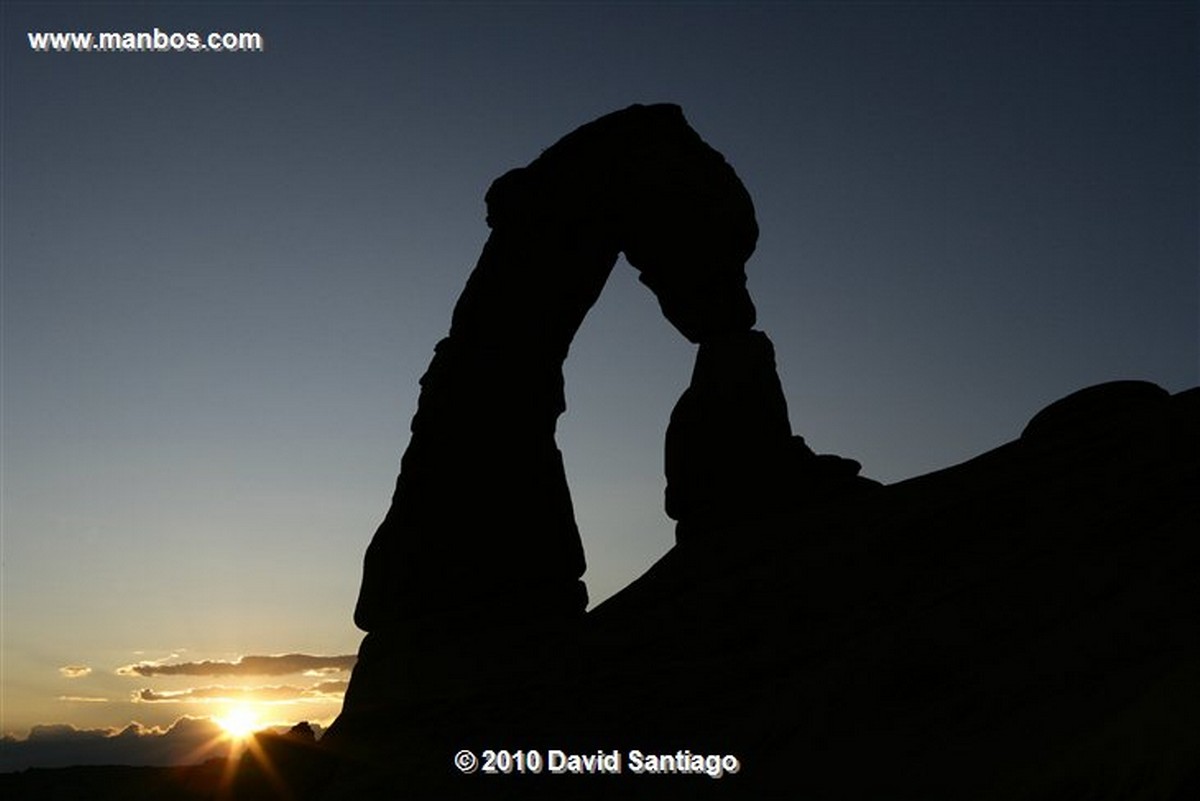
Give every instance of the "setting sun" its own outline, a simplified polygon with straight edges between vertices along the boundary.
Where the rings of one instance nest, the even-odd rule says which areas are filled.
[[[257,714],[249,706],[237,706],[229,709],[225,715],[215,719],[230,739],[237,741],[245,740],[253,734],[259,722]]]

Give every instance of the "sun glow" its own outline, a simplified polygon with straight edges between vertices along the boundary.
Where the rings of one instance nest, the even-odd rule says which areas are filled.
[[[231,707],[223,716],[214,718],[230,739],[236,741],[242,741],[248,739],[254,732],[259,723],[258,715],[251,707],[244,705]]]

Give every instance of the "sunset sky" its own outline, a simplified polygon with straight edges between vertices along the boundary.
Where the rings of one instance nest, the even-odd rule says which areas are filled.
[[[1075,389],[1106,380],[1141,377],[1175,392],[1200,383],[1196,4],[1179,3],[462,3],[446,4],[3,4],[2,56],[2,386],[2,720],[4,771],[32,763],[58,745],[124,735],[139,746],[212,735],[204,721],[247,703],[262,724],[333,720],[360,637],[351,620],[364,549],[387,507],[422,374],[487,233],[482,197],[490,182],[582,123],[635,102],[679,102],[693,127],[734,165],[755,200],[762,236],[748,270],[762,328],[774,339],[794,427],[815,449],[860,459],[866,474],[888,483],[954,464],[1015,437],[1035,410]],[[694,349],[662,319],[654,300],[622,261],[575,342],[567,368],[569,406],[558,430],[588,558],[592,602],[612,595],[673,544],[673,527],[662,511],[661,443],[670,409],[687,382]],[[259,53],[33,53],[26,34],[39,31],[257,31],[266,43]]]

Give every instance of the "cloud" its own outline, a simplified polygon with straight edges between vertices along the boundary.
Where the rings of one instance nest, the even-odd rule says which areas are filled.
[[[92,667],[81,665],[68,665],[59,668],[59,673],[64,677],[70,679],[81,678],[89,675],[92,671]]]
[[[278,686],[232,687],[218,685],[180,690],[162,691],[146,688],[139,691],[133,695],[133,700],[140,703],[233,702],[279,703],[297,701],[341,700],[348,685],[347,681],[324,681],[306,688],[286,685]]]
[[[65,696],[59,696],[57,700],[64,702],[95,703],[106,703],[110,701],[110,699],[103,697],[81,696],[63,695]]]
[[[0,773],[35,767],[61,767],[78,765],[118,764],[159,766],[199,763],[209,758],[228,755],[229,746],[218,724],[207,718],[180,717],[166,730],[157,727],[147,728],[135,722],[122,729],[79,729],[67,724],[37,725],[32,728],[27,738],[22,740],[7,736],[0,740]]]
[[[303,672],[303,676],[314,677],[319,677],[337,674],[337,673],[344,672],[345,668],[341,667],[325,667],[321,668],[307,670]]]
[[[169,664],[146,662],[121,667],[117,671],[118,675],[147,677],[156,676],[277,676],[317,672],[319,676],[348,671],[355,665],[355,655],[321,656],[302,654],[287,654],[268,656],[244,656],[234,662],[215,660]]]
[[[337,680],[335,681],[326,681],[315,684],[306,691],[309,696],[324,696],[342,698],[348,687],[349,681]]]

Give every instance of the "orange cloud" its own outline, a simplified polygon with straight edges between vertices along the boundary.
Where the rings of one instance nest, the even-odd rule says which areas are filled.
[[[321,675],[351,670],[356,661],[355,655],[321,656],[302,654],[287,654],[268,656],[244,656],[234,662],[218,660],[165,664],[146,662],[121,667],[116,671],[119,675],[148,677],[158,676],[277,676],[317,672]]]
[[[307,696],[324,696],[342,698],[348,686],[348,682],[343,680],[329,681],[319,682],[306,690]]]
[[[286,685],[249,687],[210,686],[168,691],[158,691],[148,688],[139,691],[133,695],[133,701],[141,703],[185,703],[238,702],[280,703],[304,700],[308,701],[341,700],[348,683],[344,681],[326,681],[306,688]]]
[[[59,668],[59,672],[63,677],[71,679],[80,678],[87,676],[92,672],[92,668],[84,665],[68,665]]]

